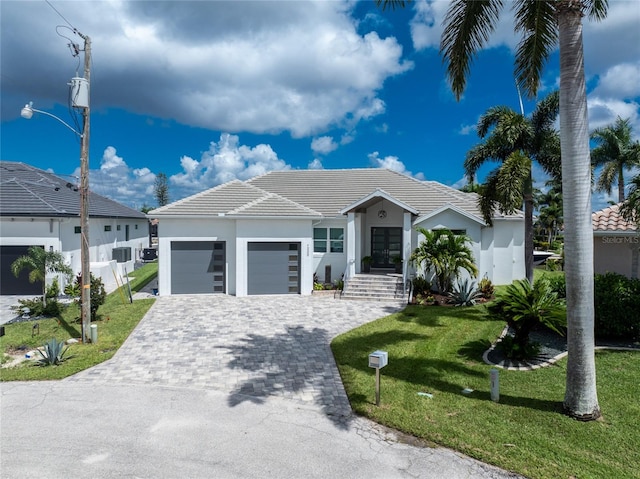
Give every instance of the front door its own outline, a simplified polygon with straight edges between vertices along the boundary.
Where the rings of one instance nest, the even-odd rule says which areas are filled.
[[[371,255],[373,259],[372,267],[377,268],[394,268],[393,258],[402,256],[402,227],[372,227],[371,232]]]

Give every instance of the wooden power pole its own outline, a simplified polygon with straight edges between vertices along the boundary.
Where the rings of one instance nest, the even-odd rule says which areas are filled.
[[[83,129],[81,139],[81,168],[80,189],[81,203],[80,207],[81,237],[81,275],[82,279],[81,292],[81,307],[82,339],[83,343],[88,343],[90,339],[91,303],[90,245],[89,236],[89,150],[90,128],[90,79],[91,57],[91,42],[90,37],[80,34],[84,41],[84,78],[87,83],[87,97],[86,106],[83,106]]]

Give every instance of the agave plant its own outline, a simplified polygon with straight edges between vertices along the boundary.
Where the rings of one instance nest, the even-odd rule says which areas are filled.
[[[65,342],[59,342],[54,338],[53,338],[43,345],[44,352],[39,349],[37,351],[41,357],[36,363],[42,366],[57,365],[61,363],[66,359],[69,359],[65,356],[70,346],[65,346]]]
[[[455,306],[472,306],[476,304],[476,300],[482,297],[483,293],[476,286],[475,282],[469,280],[467,277],[464,281],[457,281],[452,291],[448,295]]]

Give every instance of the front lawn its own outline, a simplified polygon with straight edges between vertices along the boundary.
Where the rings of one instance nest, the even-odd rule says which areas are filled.
[[[561,411],[565,387],[566,359],[553,366],[534,371],[500,371],[500,403],[490,400],[489,365],[482,362],[482,354],[502,330],[504,324],[484,319],[482,306],[466,308],[409,306],[404,311],[370,323],[337,337],[331,344],[348,396],[355,411],[378,422],[418,437],[459,451],[478,459],[532,478],[637,478],[640,461],[640,435],[637,424],[640,413],[639,390],[640,378],[640,353],[605,351],[596,353],[599,400],[603,413],[603,421],[582,423],[564,416]],[[368,354],[377,349],[388,351],[390,364],[381,370],[381,405],[375,407],[375,370],[368,367]],[[464,388],[474,389],[470,395],[461,394]],[[417,393],[433,394],[432,398]]]
[[[0,381],[25,380],[47,380],[67,377],[111,358],[144,316],[155,300],[154,298],[136,300],[131,304],[128,300],[128,289],[125,294],[125,285],[107,296],[105,303],[98,310],[99,320],[91,323],[98,326],[98,340],[96,344],[72,344],[68,352],[70,359],[57,366],[41,367],[34,365],[32,361],[25,361],[14,367],[0,369]],[[29,351],[41,346],[53,337],[60,341],[64,341],[70,338],[81,338],[81,325],[79,319],[79,306],[72,304],[64,310],[58,317],[5,325],[5,336],[0,337],[0,350],[3,354],[10,353],[23,355]],[[157,275],[157,263],[150,263],[133,272],[130,285],[133,293],[140,289]],[[36,323],[40,332],[34,335]]]

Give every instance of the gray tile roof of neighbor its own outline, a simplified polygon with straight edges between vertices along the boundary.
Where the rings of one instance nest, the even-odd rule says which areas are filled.
[[[77,217],[80,213],[80,194],[76,185],[53,174],[19,162],[0,161],[0,216],[67,217]],[[130,218],[145,219],[145,214],[90,191],[89,196],[89,217]]]
[[[482,216],[477,203],[477,194],[466,193],[433,181],[421,181],[387,169],[370,168],[366,169],[322,170],[298,170],[276,171],[242,182],[237,180],[218,186],[150,212],[149,216],[176,215],[202,215],[241,214],[261,216],[310,216],[339,217],[342,209],[359,201],[379,189],[424,215],[447,205],[452,205],[481,220]],[[521,212],[509,217],[522,218]],[[496,213],[495,218],[505,217]]]

